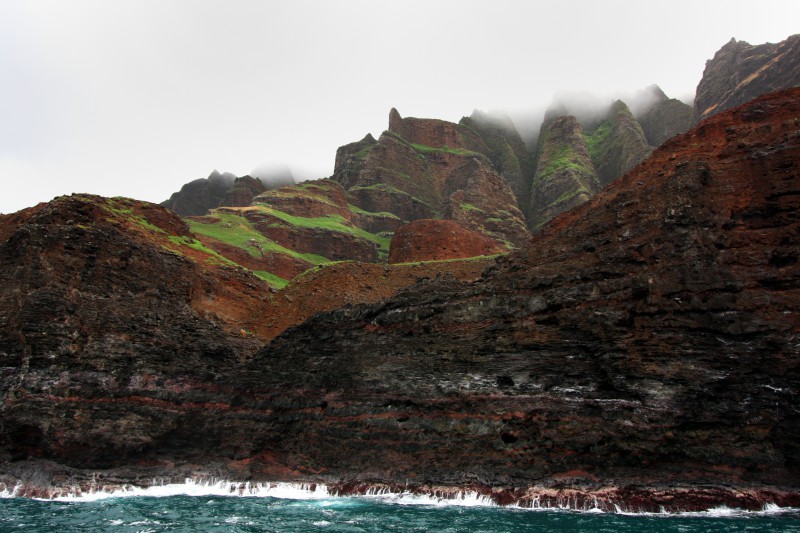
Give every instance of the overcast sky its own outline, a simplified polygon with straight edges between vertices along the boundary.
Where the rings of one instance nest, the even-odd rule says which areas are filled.
[[[608,1],[400,0],[395,1],[95,0],[0,0],[0,212],[9,213],[65,193],[84,192],[161,202],[191,179],[206,177],[214,168],[242,175],[265,163],[288,164],[300,180],[331,175],[336,147],[385,130],[391,106],[405,116],[430,117],[456,121],[475,110],[503,110],[515,116],[548,106],[555,93],[589,91],[605,99],[656,83],[671,97],[692,98],[706,61],[732,37],[755,44],[777,42],[800,30],[800,1]]]

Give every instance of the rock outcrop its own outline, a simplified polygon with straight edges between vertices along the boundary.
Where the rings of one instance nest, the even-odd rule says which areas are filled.
[[[420,219],[402,226],[395,232],[390,249],[388,260],[389,264],[436,260],[443,260],[491,255],[505,252],[507,249],[486,235],[469,230],[452,220],[442,220]]]
[[[427,276],[380,302],[344,306],[273,329],[266,282],[221,261],[197,242],[184,221],[156,205],[84,196],[65,197],[0,219],[0,484],[23,482],[27,495],[47,495],[47,484],[143,483],[195,474],[235,479],[328,481],[348,493],[376,485],[434,491],[440,485],[471,488],[504,503],[542,501],[564,497],[613,510],[615,504],[649,511],[707,508],[721,504],[758,509],[766,502],[800,506],[800,249],[800,88],[772,94],[715,116],[658,148],[650,158],[588,201],[544,225],[530,246],[495,261],[475,282],[458,275]],[[570,159],[583,136],[573,119],[557,119],[546,133],[563,137]],[[286,301],[300,307],[314,294],[300,291]],[[556,145],[546,139],[541,156],[556,161]],[[368,266],[377,274],[367,286],[380,286],[382,265]],[[259,336],[272,341],[254,353]]]
[[[215,169],[207,178],[194,180],[182,186],[180,191],[172,194],[169,199],[160,204],[170,209],[182,216],[198,216],[205,215],[209,210],[219,206],[226,193],[236,181],[236,176],[230,173],[220,173]]]
[[[235,179],[233,183],[223,196],[219,203],[220,206],[242,207],[250,205],[255,197],[267,190],[260,179],[249,176],[244,176]]]
[[[607,116],[586,138],[587,148],[597,173],[597,178],[601,187],[606,186],[642,161],[650,154],[651,150],[644,133],[638,122],[624,102],[617,100],[612,105]]]
[[[497,172],[505,179],[514,193],[518,206],[523,213],[528,213],[531,185],[535,169],[531,155],[511,119],[505,116],[494,116],[475,110],[471,116],[462,118],[459,124],[470,128],[476,131],[486,146],[486,150],[481,152],[489,158]]]
[[[176,214],[155,204],[74,194],[0,219],[0,271],[4,281],[0,297],[0,457],[4,461],[30,457],[50,458],[67,464],[94,468],[138,461],[146,450],[157,449],[179,422],[185,390],[209,386],[222,369],[229,368],[258,347],[256,320],[267,303],[268,285],[246,271],[218,263],[212,253],[203,250]],[[178,399],[176,410],[152,411],[154,394]]]
[[[538,142],[537,167],[532,186],[530,208],[528,222],[531,228],[537,229],[558,214],[585,202],[600,190],[600,185],[595,168],[587,148],[582,128],[574,116],[566,115],[548,119],[542,126]]]
[[[800,34],[791,36],[777,44],[767,43],[753,46],[746,42],[732,39],[717,52],[711,60],[707,61],[702,79],[697,87],[691,123],[695,124],[702,120],[727,109],[744,103],[760,95],[781,89],[800,86]]]
[[[394,230],[399,224],[419,219],[452,218],[473,231],[486,234],[509,247],[523,246],[530,238],[522,212],[518,208],[515,196],[507,181],[496,170],[485,154],[491,151],[477,132],[470,127],[434,119],[404,118],[393,108],[390,114],[389,128],[376,142],[371,136],[339,149],[333,179],[346,189],[349,202],[362,211],[375,214],[391,213],[395,218],[382,221],[386,229]]]
[[[645,90],[651,102],[649,106],[637,113],[636,117],[650,146],[656,148],[664,142],[678,134],[686,131],[690,126],[692,111],[692,106],[673,98],[669,98],[658,86],[652,85]]]
[[[421,283],[382,304],[342,309],[316,316],[271,342],[235,381],[239,392],[257,390],[272,414],[259,419],[274,440],[264,445],[250,430],[234,432],[242,457],[252,457],[267,448],[273,461],[298,465],[325,478],[392,482],[600,488],[658,489],[642,509],[674,508],[676,493],[691,487],[717,488],[712,500],[753,507],[750,495],[771,487],[797,497],[800,486],[800,418],[796,409],[800,387],[798,336],[800,329],[800,266],[797,243],[800,228],[800,89],[767,96],[715,118],[663,145],[650,159],[582,206],[551,221],[529,249],[502,260],[471,285],[444,278]]]

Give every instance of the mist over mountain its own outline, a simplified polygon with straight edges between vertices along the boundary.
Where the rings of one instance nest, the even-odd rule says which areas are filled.
[[[267,189],[271,189],[295,184],[297,181],[290,167],[286,165],[270,164],[265,163],[254,168],[249,175],[260,180]]]
[[[0,494],[44,498],[195,479],[215,479],[326,484],[337,494],[420,493],[446,497],[475,492],[497,503],[619,511],[676,512],[714,508],[800,507],[800,251],[800,94],[796,37],[769,47],[731,41],[708,62],[693,108],[652,85],[626,99],[561,94],[538,116],[538,133],[526,141],[513,117],[477,111],[456,121],[403,115],[391,106],[382,134],[357,131],[336,151],[332,176],[297,182],[287,167],[263,164],[244,176],[218,170],[185,184],[162,205],[121,197],[72,194],[0,218]],[[345,128],[322,117],[318,128]]]

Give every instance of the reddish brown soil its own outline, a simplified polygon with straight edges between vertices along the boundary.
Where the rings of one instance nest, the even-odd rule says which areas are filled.
[[[198,235],[197,238],[207,247],[223,256],[248,269],[256,271],[266,271],[288,280],[313,267],[313,264],[300,258],[277,252],[263,252],[260,257],[255,257],[239,247],[233,246],[208,236]]]
[[[264,311],[263,320],[254,327],[259,338],[268,341],[277,336],[290,327],[300,324],[315,314],[348,305],[379,302],[396,294],[421,279],[452,276],[459,280],[470,281],[479,278],[486,267],[494,263],[494,258],[481,258],[472,260],[420,263],[400,265],[383,265],[371,263],[350,262],[334,264],[307,272],[294,280],[285,288],[274,295],[268,309]]]
[[[399,228],[396,232],[392,241],[388,262],[392,264],[417,261],[454,259],[496,254],[507,250],[488,236],[472,231],[451,220],[422,219],[414,221]]]

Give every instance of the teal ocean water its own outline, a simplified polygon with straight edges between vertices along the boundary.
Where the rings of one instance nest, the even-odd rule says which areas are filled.
[[[528,509],[496,507],[478,498],[445,501],[407,495],[386,495],[355,497],[333,497],[325,493],[286,489],[260,495],[230,496],[210,491],[207,495],[190,486],[190,490],[135,491],[125,496],[96,494],[80,498],[47,501],[10,497],[0,498],[0,531],[49,532],[55,531],[118,532],[205,531],[233,532],[268,531],[375,532],[381,531],[494,532],[613,532],[617,533],[694,532],[800,532],[800,510],[784,510],[773,508],[757,513],[718,509],[702,513],[661,514],[608,513],[562,509]]]

